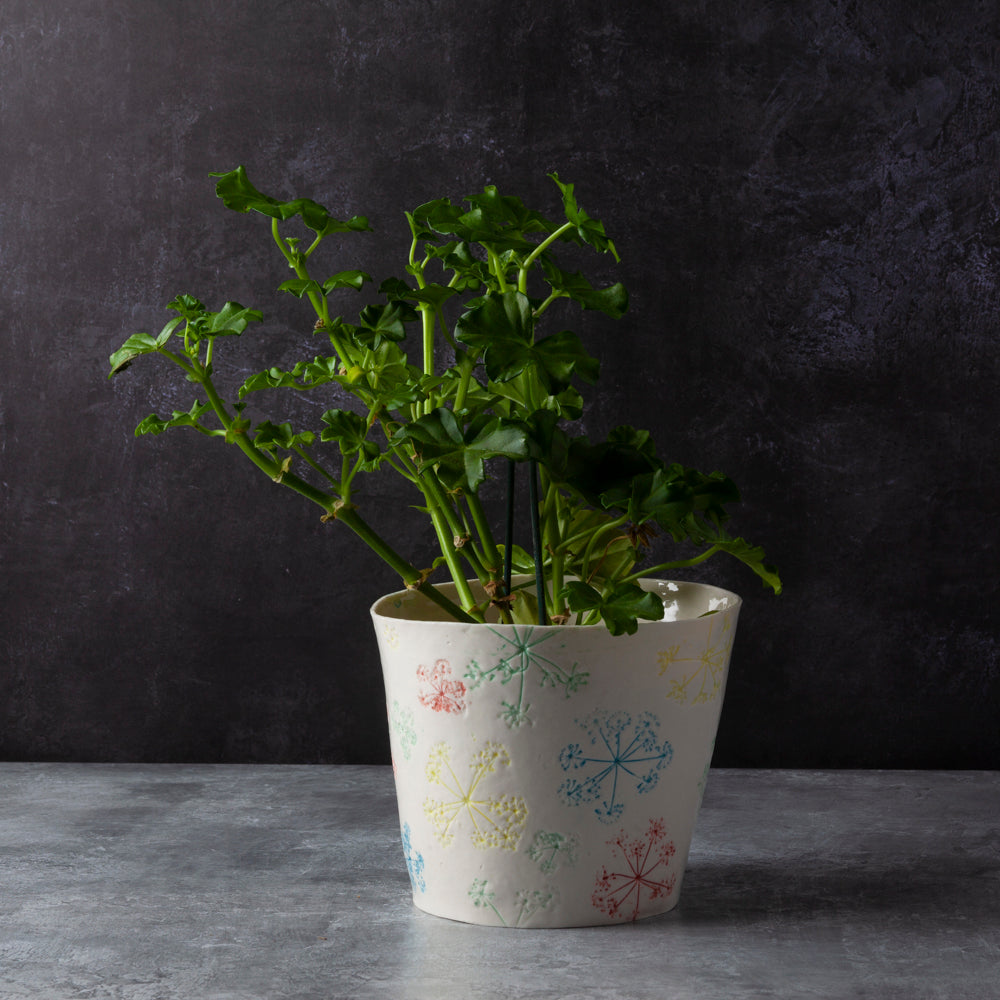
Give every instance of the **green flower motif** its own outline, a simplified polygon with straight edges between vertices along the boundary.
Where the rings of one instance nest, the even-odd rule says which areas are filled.
[[[401,708],[398,701],[394,701],[389,717],[390,725],[396,737],[397,744],[405,760],[409,760],[417,741],[413,712],[408,709]]]
[[[539,687],[561,688],[567,698],[586,685],[589,677],[587,672],[579,670],[577,662],[567,668],[539,651],[538,646],[554,637],[553,633],[537,634],[536,628],[514,626],[512,638],[493,630],[507,649],[493,667],[485,668],[475,661],[470,662],[464,677],[471,689],[486,682],[497,681],[502,685],[517,685],[517,698],[503,701],[499,716],[512,730],[531,723],[526,695],[528,673],[537,675]]]
[[[527,851],[528,857],[537,864],[543,873],[552,874],[562,866],[574,866],[578,857],[579,836],[573,834],[566,835],[556,832],[538,831]]]
[[[520,889],[514,895],[515,918],[512,924],[507,922],[496,903],[496,894],[488,888],[488,881],[484,879],[475,879],[467,893],[474,907],[491,910],[503,926],[518,926],[527,921],[536,913],[552,905],[556,897],[555,892],[548,889]]]

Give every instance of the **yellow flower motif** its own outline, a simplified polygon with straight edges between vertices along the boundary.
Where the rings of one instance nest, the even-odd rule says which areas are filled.
[[[497,848],[515,851],[527,823],[528,812],[525,800],[520,796],[503,794],[488,796],[479,791],[479,786],[487,776],[496,772],[497,766],[509,766],[510,755],[502,744],[491,741],[473,755],[469,764],[474,774],[467,783],[462,781],[451,765],[451,748],[445,743],[436,744],[431,751],[424,771],[428,782],[441,787],[445,793],[441,799],[427,797],[423,806],[424,813],[440,843],[446,846],[453,842],[457,828],[470,826],[469,836],[473,845],[479,849]]]
[[[397,629],[393,626],[386,624],[383,628],[383,637],[386,644],[390,649],[398,649],[400,640]]]
[[[679,645],[658,653],[659,671],[660,676],[669,674],[669,686],[666,697],[679,702],[692,704],[707,703],[715,699],[720,693],[725,670],[730,657],[733,641],[730,616],[721,616],[712,623],[704,650],[697,656],[681,656]],[[679,671],[673,669],[679,664],[695,664],[687,669],[681,667]]]

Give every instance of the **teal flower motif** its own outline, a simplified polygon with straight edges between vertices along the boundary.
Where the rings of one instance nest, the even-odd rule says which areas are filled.
[[[483,668],[476,660],[470,663],[464,676],[470,690],[488,682],[497,681],[516,690],[516,696],[502,702],[500,716],[511,729],[531,723],[526,693],[529,673],[537,677],[539,687],[561,688],[567,698],[587,684],[589,674],[578,670],[577,662],[567,667],[538,651],[541,644],[554,638],[553,633],[540,633],[533,627],[514,626],[512,638],[493,629],[495,635],[502,640],[504,647],[493,667]]]

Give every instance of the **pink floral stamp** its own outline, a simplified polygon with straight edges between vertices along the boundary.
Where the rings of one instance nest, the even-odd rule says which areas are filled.
[[[430,689],[419,692],[419,699],[421,704],[435,711],[457,714],[465,710],[466,705],[464,700],[467,692],[466,684],[462,681],[451,678],[452,670],[447,660],[438,659],[432,668],[422,665],[418,666],[417,671],[418,680]]]

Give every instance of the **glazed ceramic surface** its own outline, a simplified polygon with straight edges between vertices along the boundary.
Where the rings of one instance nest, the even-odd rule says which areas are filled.
[[[420,594],[404,591],[383,598],[371,608],[383,665],[403,847],[416,906],[431,913],[466,922],[514,927],[562,927],[630,921],[671,909],[677,902],[693,829],[711,759],[740,605],[737,595],[708,585],[648,580],[642,584],[664,598],[666,620],[641,623],[635,635],[612,637],[604,627],[467,625],[449,620]]]

